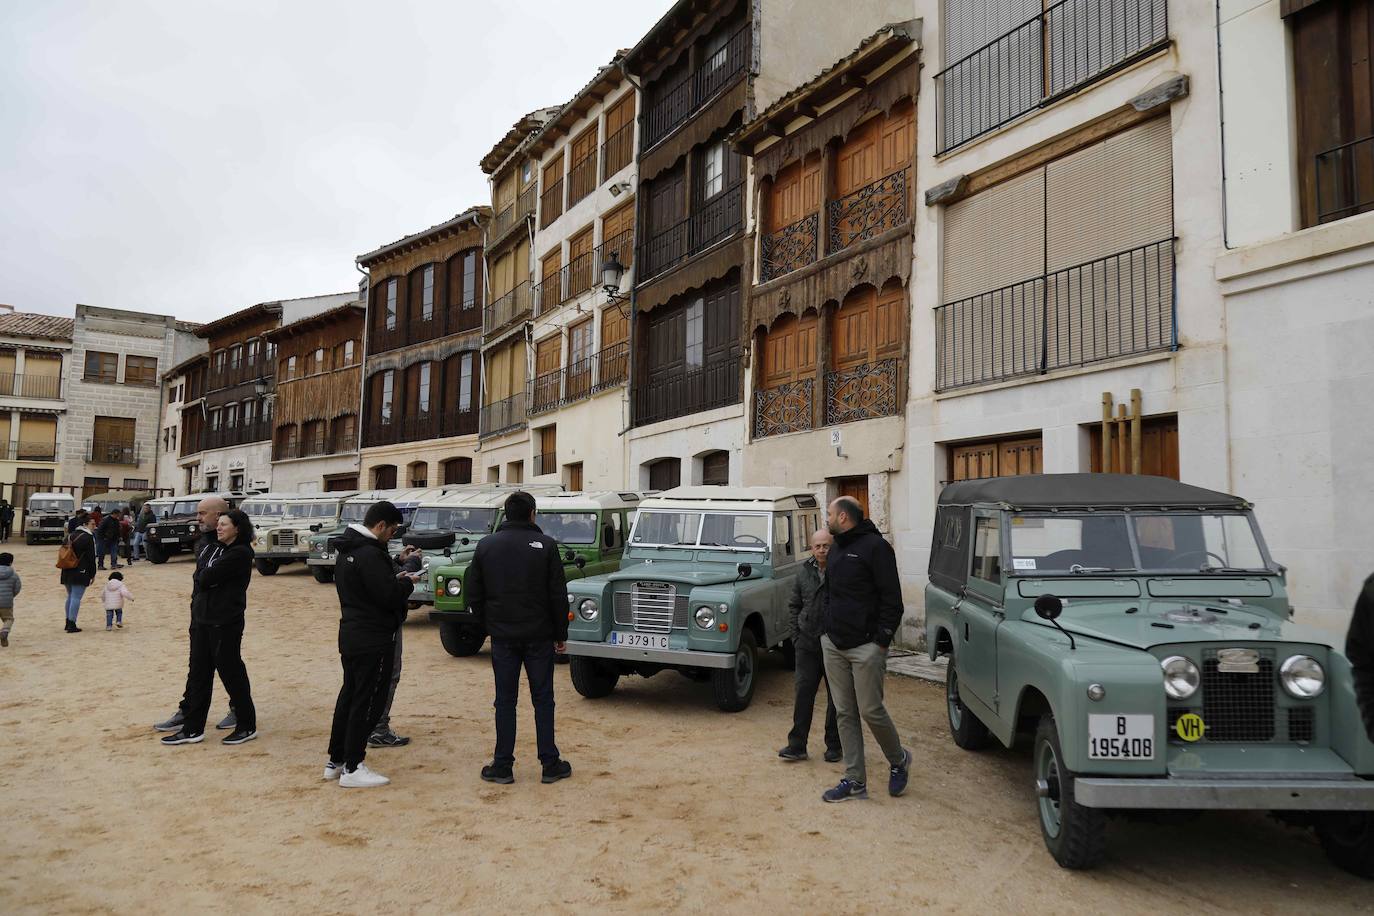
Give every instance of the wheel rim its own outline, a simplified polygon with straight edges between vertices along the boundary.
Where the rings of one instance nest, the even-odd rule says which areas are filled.
[[[958,688],[957,675],[952,666],[947,672],[947,705],[950,724],[955,731],[959,730],[962,724],[963,710]]]
[[[742,646],[736,655],[734,670],[734,676],[736,695],[742,697],[747,694],[752,682],[753,672],[753,656],[747,647]]]
[[[1039,805],[1042,824],[1048,837],[1058,837],[1061,827],[1060,782],[1060,769],[1054,747],[1047,741],[1042,743],[1036,758],[1036,776],[1037,784],[1043,784],[1046,788],[1039,798]]]

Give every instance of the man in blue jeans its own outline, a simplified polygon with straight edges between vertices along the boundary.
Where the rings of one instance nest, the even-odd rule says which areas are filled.
[[[463,582],[468,605],[484,622],[491,637],[495,696],[496,747],[492,763],[482,768],[481,779],[500,784],[512,784],[516,730],[516,703],[522,666],[526,674],[535,714],[538,755],[542,768],[541,783],[552,783],[571,776],[571,766],[561,758],[555,740],[554,655],[563,651],[568,631],[566,584],[557,543],[535,525],[535,501],[531,495],[519,490],[508,497],[504,505],[505,520],[496,532],[480,540]]]

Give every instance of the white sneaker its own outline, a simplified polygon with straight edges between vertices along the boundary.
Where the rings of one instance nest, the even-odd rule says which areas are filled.
[[[344,764],[330,761],[324,766],[323,777],[324,780],[338,780],[344,771]]]
[[[339,778],[339,784],[346,788],[356,788],[377,787],[389,784],[390,780],[386,777],[376,773],[367,768],[365,764],[360,764],[353,772],[342,772]]]

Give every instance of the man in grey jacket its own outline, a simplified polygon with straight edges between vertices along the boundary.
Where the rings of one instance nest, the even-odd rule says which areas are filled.
[[[822,587],[832,537],[826,528],[813,533],[810,540],[811,558],[804,562],[801,570],[794,578],[789,602],[795,659],[795,684],[794,719],[787,744],[778,754],[784,761],[799,761],[807,759],[807,744],[812,722],[817,690],[826,677],[820,640],[822,633]],[[824,758],[827,763],[842,760],[842,747],[838,729],[836,709],[826,681],[827,707],[824,732],[826,748]]]

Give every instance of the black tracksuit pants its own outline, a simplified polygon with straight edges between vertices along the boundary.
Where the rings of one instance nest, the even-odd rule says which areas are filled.
[[[389,646],[384,650],[342,655],[343,683],[336,702],[329,746],[329,760],[346,764],[346,769],[352,772],[365,758],[368,739],[381,716],[391,690],[391,676],[396,654],[394,647]]]
[[[217,626],[193,622],[190,628],[190,654],[183,730],[190,734],[203,733],[210,706],[214,677],[217,671],[237,717],[237,730],[256,731],[256,715],[249,678],[240,652],[245,621],[241,618],[235,623]]]

